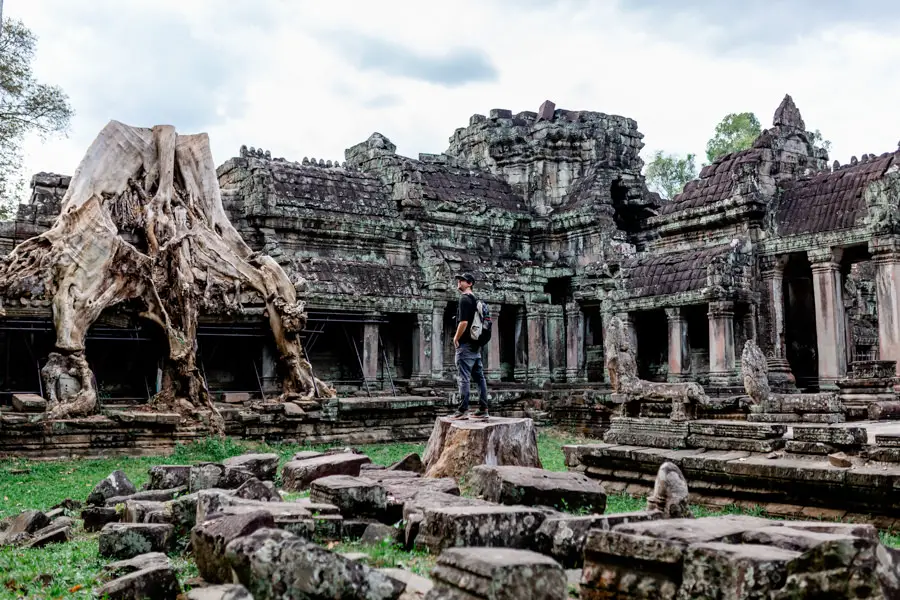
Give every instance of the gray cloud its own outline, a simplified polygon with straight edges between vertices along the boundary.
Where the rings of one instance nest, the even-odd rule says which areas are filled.
[[[475,82],[492,82],[497,80],[499,73],[488,56],[481,50],[470,48],[454,48],[439,56],[426,54],[390,41],[353,32],[333,32],[321,38],[338,52],[342,57],[359,70],[380,72],[385,74],[415,79],[449,87],[456,87]]]
[[[627,13],[637,14],[646,19],[663,35],[697,41],[705,38],[688,28],[677,17],[692,19],[716,29],[706,41],[722,52],[758,51],[788,44],[800,37],[814,34],[835,25],[856,25],[882,30],[895,27],[900,18],[895,0],[872,0],[851,5],[844,0],[749,0],[745,2],[730,2],[719,0],[683,0],[677,3],[666,0],[620,0],[619,8]]]
[[[58,22],[66,25],[57,34],[68,42],[70,53],[80,62],[93,68],[78,68],[79,77],[63,86],[70,95],[80,117],[95,123],[116,119],[135,125],[172,124],[185,133],[202,130],[221,121],[225,116],[238,117],[244,113],[242,72],[249,67],[246,48],[230,43],[235,38],[200,39],[185,18],[155,9],[152,5],[137,3],[128,10],[116,10],[117,3],[100,1],[74,6],[66,2],[59,7]],[[250,27],[265,25],[264,15],[258,15],[257,20],[249,22]],[[228,20],[235,27],[235,20],[221,14],[217,19]],[[228,31],[226,22],[221,22],[215,29]]]
[[[363,107],[374,109],[388,108],[398,106],[402,101],[398,95],[392,94],[381,94],[365,99],[361,103]]]

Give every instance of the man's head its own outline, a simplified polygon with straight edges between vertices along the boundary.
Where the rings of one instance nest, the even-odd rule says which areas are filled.
[[[475,283],[475,279],[473,275],[468,272],[457,274],[456,278],[457,282],[457,289],[461,292],[465,293],[473,287]]]

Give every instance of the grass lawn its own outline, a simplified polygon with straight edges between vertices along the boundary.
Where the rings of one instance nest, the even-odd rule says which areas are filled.
[[[82,459],[59,461],[31,461],[18,459],[0,461],[0,519],[28,509],[46,510],[68,498],[83,501],[96,483],[116,469],[122,469],[138,488],[148,479],[148,467],[159,464],[187,464],[204,461],[217,461],[249,451],[275,452],[286,462],[296,451],[323,449],[327,447],[260,443],[211,439],[179,446],[173,454],[165,457]],[[99,585],[100,570],[107,561],[97,556],[97,535],[78,530],[74,541],[38,549],[0,548],[0,598],[92,598],[92,588]],[[426,576],[434,564],[434,557],[422,552],[406,552],[389,545],[363,546],[357,543],[343,543],[333,547],[339,552],[366,552],[370,564],[379,567],[401,567]],[[551,428],[539,431],[538,448],[544,468],[557,471],[566,470],[561,445],[589,441]],[[423,453],[425,443],[396,443],[396,444],[356,446],[377,464],[390,465],[412,452]],[[606,513],[643,510],[645,499],[623,495],[609,495]],[[172,558],[182,582],[197,575],[196,568],[188,557],[173,554]],[[900,547],[900,535],[882,533],[885,544]],[[694,512],[698,517],[721,513],[695,506]],[[292,494],[290,499],[307,494]]]

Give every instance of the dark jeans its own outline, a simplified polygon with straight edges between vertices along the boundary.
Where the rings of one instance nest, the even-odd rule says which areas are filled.
[[[460,398],[459,411],[465,411],[469,409],[470,393],[470,382],[474,379],[479,388],[480,394],[479,408],[484,411],[488,411],[488,398],[481,353],[480,349],[474,349],[468,344],[461,344],[456,350],[455,360],[458,370],[458,379]]]

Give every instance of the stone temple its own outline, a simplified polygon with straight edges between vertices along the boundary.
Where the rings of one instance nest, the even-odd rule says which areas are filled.
[[[273,347],[266,334],[264,307],[248,299],[230,314],[200,314],[197,364],[210,391],[222,403],[229,433],[326,439],[366,435],[388,439],[426,436],[434,413],[454,403],[455,376],[451,340],[457,295],[452,275],[465,269],[477,275],[477,293],[490,303],[496,330],[484,356],[495,412],[523,412],[605,433],[613,413],[604,343],[609,318],[617,318],[629,333],[640,379],[651,382],[696,382],[735,414],[746,412],[740,357],[748,339],[762,348],[771,389],[779,393],[842,393],[848,419],[871,417],[870,400],[885,414],[893,410],[893,382],[900,349],[900,152],[865,154],[846,165],[829,164],[826,152],[815,146],[797,107],[787,95],[752,148],[716,160],[670,202],[647,190],[642,174],[642,135],[633,119],[596,112],[558,109],[548,100],[536,112],[495,109],[453,132],[445,152],[404,158],[380,132],[346,150],[344,160],[273,158],[268,151],[244,147],[216,169],[223,205],[247,245],[272,257],[292,279],[307,281],[301,291],[309,317],[302,338],[316,377],[336,387],[339,399],[299,407],[295,417],[307,425],[284,427],[280,415],[246,407],[277,396],[279,377]],[[158,391],[163,339],[126,306],[106,311],[88,332],[86,350],[105,411],[142,404]],[[54,342],[50,300],[6,296],[0,327],[0,401],[8,406],[14,394],[43,394],[40,370]],[[13,221],[0,223],[0,247],[4,253],[52,226],[71,177],[40,172],[32,180],[32,195]],[[12,426],[32,427],[9,411],[3,437],[9,441]]]

